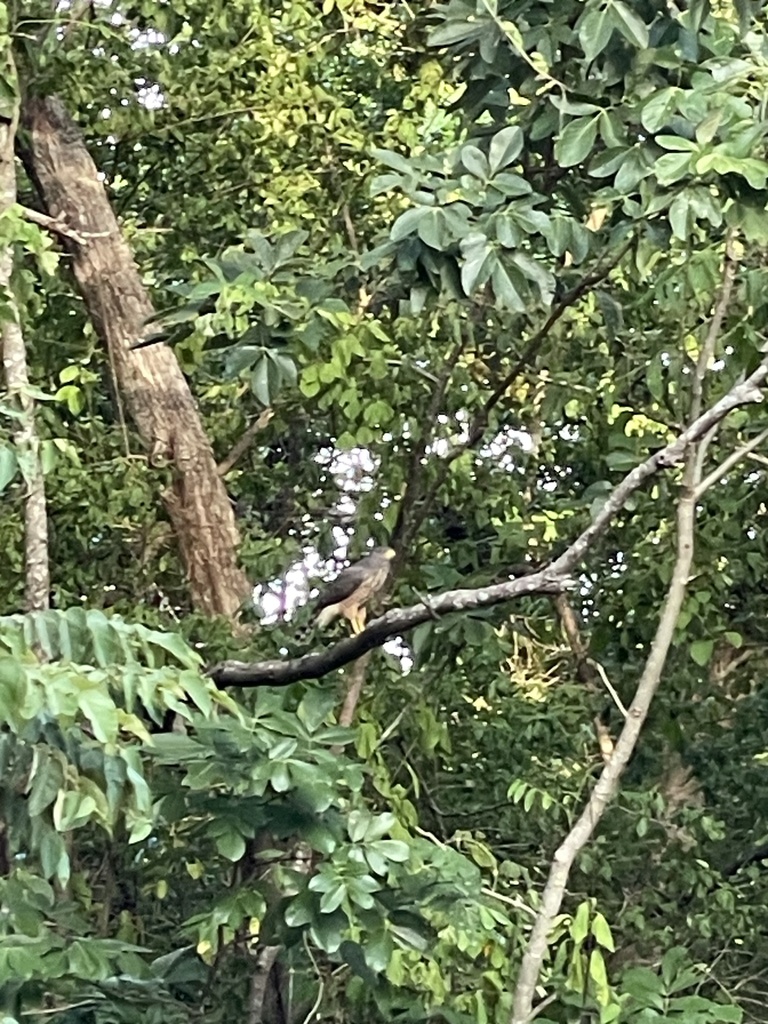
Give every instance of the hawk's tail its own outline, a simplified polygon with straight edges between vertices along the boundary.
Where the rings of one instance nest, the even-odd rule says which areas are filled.
[[[314,627],[321,629],[325,629],[339,616],[340,612],[338,605],[333,604],[327,606],[321,610],[314,620]]]

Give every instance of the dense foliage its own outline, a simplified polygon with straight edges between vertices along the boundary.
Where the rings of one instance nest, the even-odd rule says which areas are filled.
[[[353,672],[284,688],[217,691],[204,668],[222,658],[273,659],[332,642],[307,631],[307,573],[386,541],[399,551],[388,604],[413,604],[446,589],[484,586],[551,561],[591,522],[621,478],[759,365],[768,327],[767,20],[752,3],[489,0],[386,4],[357,0],[94,3],[4,5],[5,96],[58,93],[79,124],[157,308],[157,342],[172,345],[195,395],[242,529],[241,560],[257,592],[240,625],[195,614],[161,497],[173,471],[147,459],[115,388],[110,360],[72,282],[63,241],[27,219],[22,208],[41,209],[19,126],[18,206],[0,217],[0,244],[14,253],[14,288],[27,347],[48,501],[53,610],[23,614],[25,462],[14,441],[15,395],[0,398],[0,579],[1,856],[0,995],[7,1021],[57,1019],[65,1024],[348,1021],[510,1022],[516,977],[554,852],[578,815],[621,729],[672,577],[682,470],[670,466],[632,496],[586,553],[568,598],[541,596],[431,620],[369,660],[353,726],[337,724]],[[541,976],[539,1022],[764,1021],[768,1001],[765,750],[766,576],[764,414],[757,403],[733,413],[697,449],[704,477],[740,450],[697,504],[694,567],[659,691],[618,796],[575,865]],[[248,430],[251,442],[230,465],[229,455]]]

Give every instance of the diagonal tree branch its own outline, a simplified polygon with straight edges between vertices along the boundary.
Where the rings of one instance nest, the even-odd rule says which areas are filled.
[[[578,854],[588,841],[616,792],[624,769],[635,747],[660,680],[686,593],[692,562],[696,503],[694,488],[696,481],[691,471],[687,471],[684,491],[678,503],[677,526],[677,558],[654,640],[619,739],[585,806],[576,822],[555,852],[536,921],[523,957],[515,988],[513,1010],[509,1024],[528,1024],[536,1014],[533,1002],[540,971],[549,946],[550,931],[561,906],[570,870]],[[694,464],[693,453],[688,460],[691,469]]]
[[[285,686],[302,679],[317,679],[355,660],[366,652],[382,645],[385,641],[437,616],[491,606],[531,594],[559,593],[571,586],[569,577],[628,500],[646,481],[660,471],[682,462],[689,445],[697,441],[733,410],[743,405],[762,401],[761,386],[768,375],[768,356],[749,377],[735,386],[709,409],[699,416],[675,439],[628,473],[612,492],[592,522],[550,566],[526,576],[485,587],[447,591],[414,606],[392,610],[372,621],[360,635],[345,639],[324,651],[286,660],[274,660],[252,663],[226,661],[212,667],[208,672],[219,686]]]
[[[634,236],[631,236],[610,261],[583,278],[554,305],[549,315],[541,327],[532,335],[523,351],[513,366],[492,391],[480,411],[470,425],[467,439],[453,448],[445,457],[445,462],[451,462],[465,451],[476,446],[481,440],[488,425],[488,417],[493,410],[519,375],[527,366],[553,327],[568,309],[597,285],[606,279],[612,270],[618,265],[634,243]]]
[[[657,454],[666,458],[672,448],[685,463],[681,492],[677,504],[676,559],[655,634],[620,735],[580,815],[554,854],[535,923],[523,956],[514,991],[510,1024],[529,1024],[541,1010],[533,1005],[540,972],[549,948],[551,930],[560,911],[572,865],[593,834],[604,813],[618,790],[622,774],[638,742],[642,728],[661,680],[687,590],[693,562],[697,500],[700,494],[702,463],[696,442],[706,443],[712,431],[723,419],[722,414],[713,418],[715,411],[739,394],[744,385],[738,384],[710,410],[702,414],[704,378],[730,300],[735,274],[735,265],[727,242],[723,279],[710,330],[700,353],[691,392],[690,425],[673,444]],[[751,390],[764,380],[768,371],[768,358],[744,384]],[[609,506],[632,476],[649,464],[648,460],[629,474],[609,498]],[[566,554],[586,536],[587,529]],[[597,519],[607,511],[604,507]]]
[[[387,640],[434,618],[455,611],[463,611],[492,606],[520,596],[536,593],[559,593],[569,584],[564,576],[546,570],[528,576],[483,588],[447,591],[412,607],[393,609],[372,621],[362,633],[345,639],[324,651],[286,660],[273,660],[255,663],[225,661],[210,669],[209,674],[219,686],[231,685],[244,686],[285,686],[302,679],[317,679],[357,659],[368,651],[380,646]]]
[[[736,465],[750,454],[768,439],[768,429],[765,429],[744,445],[733,451],[698,484],[696,490],[697,499],[713,486]]]

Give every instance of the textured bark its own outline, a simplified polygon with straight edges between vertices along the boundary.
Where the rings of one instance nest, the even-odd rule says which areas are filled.
[[[58,98],[28,98],[21,113],[30,137],[25,160],[50,216],[65,223],[86,241],[84,245],[67,239],[74,274],[97,332],[107,347],[119,397],[147,448],[151,463],[172,462],[174,470],[173,484],[163,496],[185,567],[193,605],[204,614],[234,615],[249,593],[249,584],[236,559],[239,537],[231,504],[219,474],[192,395],[172,351],[163,344],[132,352],[130,347],[147,334],[147,321],[155,312],[129,248],[122,236],[99,176],[79,130]]]
[[[12,287],[13,252],[10,246],[0,252],[0,288],[13,313],[13,320],[4,320],[0,334],[0,350],[8,395],[16,404],[20,415],[13,433],[13,439],[26,486],[24,512],[25,524],[24,540],[25,552],[25,611],[45,610],[49,607],[50,593],[49,558],[45,485],[40,456],[40,444],[35,422],[35,404],[29,393],[29,380],[25,346]],[[0,215],[16,204],[16,172],[14,148],[17,119],[15,115],[11,120],[0,123]]]

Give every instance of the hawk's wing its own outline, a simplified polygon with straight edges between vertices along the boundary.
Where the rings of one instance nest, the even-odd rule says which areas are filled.
[[[343,601],[356,592],[369,578],[374,568],[370,563],[370,558],[366,558],[346,568],[334,579],[325,585],[315,603],[315,609],[319,611],[326,607]]]

